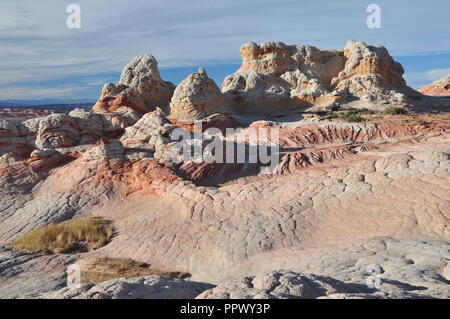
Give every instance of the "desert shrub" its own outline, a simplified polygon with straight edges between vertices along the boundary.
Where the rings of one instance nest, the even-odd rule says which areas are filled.
[[[345,111],[326,111],[318,112],[318,115],[322,116],[322,118],[329,119],[335,119],[337,118],[347,122],[362,122],[366,120],[362,115],[369,115],[374,114],[377,112],[367,109],[363,108],[365,109],[352,109]]]
[[[340,110],[341,107],[337,104],[332,104],[334,105],[330,105],[325,108],[326,111],[329,111],[334,112]]]
[[[364,108],[362,109],[361,109],[353,111],[354,112],[356,112],[360,114],[369,115],[377,113],[375,111]]]
[[[51,225],[38,229],[15,240],[12,246],[13,249],[23,251],[34,253],[52,254],[65,253],[73,253],[90,251],[101,247],[107,244],[113,235],[113,229],[110,221],[107,221],[97,217],[86,217],[66,221],[58,224]]]
[[[362,117],[360,112],[356,111],[349,111],[347,112],[341,113],[339,114],[339,118],[345,121],[350,122],[362,122],[366,120]]]
[[[407,114],[407,112],[404,108],[398,107],[387,107],[384,111],[385,114],[392,115],[402,115]]]
[[[136,261],[132,259],[124,258],[96,257],[92,257],[83,261],[83,264],[80,263],[81,273],[81,279],[82,283],[89,283],[94,284],[118,278],[126,278],[156,275],[173,278],[185,279],[191,276],[189,273],[176,271],[164,271],[151,268],[149,264]]]

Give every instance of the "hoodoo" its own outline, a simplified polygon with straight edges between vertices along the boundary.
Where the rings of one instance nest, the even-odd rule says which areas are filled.
[[[200,68],[197,73],[192,73],[178,85],[171,100],[169,118],[180,121],[186,121],[199,120],[215,113],[229,112],[230,110],[226,101],[222,93],[213,80],[209,78],[204,68]]]
[[[124,69],[118,84],[109,83],[104,86],[100,97],[93,110],[100,110],[115,111],[121,107],[128,107],[142,114],[152,111],[157,107],[166,108],[174,91],[175,86],[170,82],[163,81],[160,76],[156,59],[151,55],[145,55],[134,58]]]

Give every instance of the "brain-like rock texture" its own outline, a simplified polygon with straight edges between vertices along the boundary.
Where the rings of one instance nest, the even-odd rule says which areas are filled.
[[[213,80],[209,78],[206,72],[203,68],[200,68],[198,72],[190,75],[178,85],[171,100],[170,107],[170,118],[180,121],[190,121],[204,118],[215,113],[225,112],[229,111],[228,105],[222,93]]]
[[[426,95],[450,97],[450,73],[449,75],[426,86],[419,90],[422,93]]]
[[[339,293],[348,293],[353,291],[342,282],[328,277],[323,277],[310,274],[301,274],[289,271],[273,271],[266,273],[262,273],[255,276],[246,277],[221,284],[216,288],[206,291],[196,298],[201,299],[313,299],[330,294]]]
[[[405,105],[407,98],[404,94],[412,95],[417,94],[407,86],[402,76],[404,71],[401,65],[393,60],[386,49],[381,46],[371,46],[364,43],[350,40],[343,50],[323,50],[307,45],[286,45],[280,42],[265,42],[259,45],[251,42],[241,46],[242,66],[236,73],[227,77],[224,82],[222,91],[236,111],[253,114],[258,113],[271,113],[289,110],[291,108],[318,105],[326,106],[335,103],[346,103],[354,101],[366,102],[375,106],[390,104]]]
[[[83,285],[79,288],[74,287],[70,288],[67,287],[55,292],[43,296],[43,298],[60,299],[185,299],[194,298],[202,292],[213,287],[210,284],[172,279],[159,276],[146,276],[148,277],[122,278],[104,282],[96,285],[90,284]]]
[[[27,146],[27,128],[20,123],[8,120],[0,119],[0,155],[10,153],[14,153],[18,155],[23,155],[29,153],[31,148],[30,146]]]
[[[170,137],[172,130],[178,127],[171,124],[159,108],[154,111],[146,114],[134,125],[127,128],[122,136],[120,140],[127,148],[129,153],[141,153],[142,156],[151,156],[157,159],[171,159],[171,149],[169,145],[173,142]]]
[[[101,96],[94,107],[95,110],[101,110],[114,111],[122,107],[128,107],[142,114],[153,110],[157,107],[166,108],[170,100],[175,88],[173,84],[162,80],[158,71],[156,59],[151,55],[145,55],[134,58],[124,69],[118,84],[110,83],[106,84],[103,88]]]
[[[52,168],[62,163],[81,157],[89,160],[96,159],[120,158],[125,151],[122,145],[115,139],[123,134],[126,128],[136,123],[142,115],[128,107],[122,107],[113,112],[101,110],[94,112],[81,109],[75,109],[68,114],[51,114],[44,117],[28,119],[22,122],[10,119],[0,120],[0,155],[18,156],[18,159],[27,160],[28,168],[37,171]]]
[[[36,139],[36,146],[41,149],[44,148],[52,148],[65,147],[77,145],[80,139],[80,133],[79,128],[73,118],[64,114],[54,114],[44,118],[40,121]]]
[[[371,102],[377,104],[399,104],[406,103],[406,98],[403,93],[409,92],[412,95],[412,90],[406,87],[406,83],[403,77],[404,70],[401,64],[393,60],[385,47],[368,45],[363,42],[349,40],[344,49],[344,56],[346,60],[344,69],[333,79],[331,84],[336,91],[341,92],[347,92],[352,96],[360,98],[364,102]]]

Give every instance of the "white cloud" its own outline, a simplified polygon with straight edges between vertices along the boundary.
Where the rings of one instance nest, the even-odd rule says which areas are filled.
[[[412,87],[416,89],[418,89],[424,86],[442,78],[450,74],[450,68],[445,68],[443,69],[434,69],[422,72],[411,73],[409,74],[405,74],[405,78],[408,84]]]
[[[450,74],[450,68],[446,69],[436,69],[425,72],[426,77],[431,81],[433,82],[442,78]]]

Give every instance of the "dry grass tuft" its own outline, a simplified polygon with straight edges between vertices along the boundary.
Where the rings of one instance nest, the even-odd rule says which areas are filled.
[[[12,246],[13,249],[33,253],[53,254],[68,253],[74,253],[90,251],[101,247],[107,244],[113,235],[113,229],[110,221],[107,221],[97,217],[86,217],[66,221],[58,224],[50,225],[32,232],[15,240]]]
[[[189,273],[174,271],[163,271],[150,268],[150,265],[130,259],[125,258],[95,257],[91,257],[80,261],[76,263],[80,265],[81,271],[81,282],[94,284],[118,278],[126,278],[156,275],[173,278],[185,279],[191,276]]]

